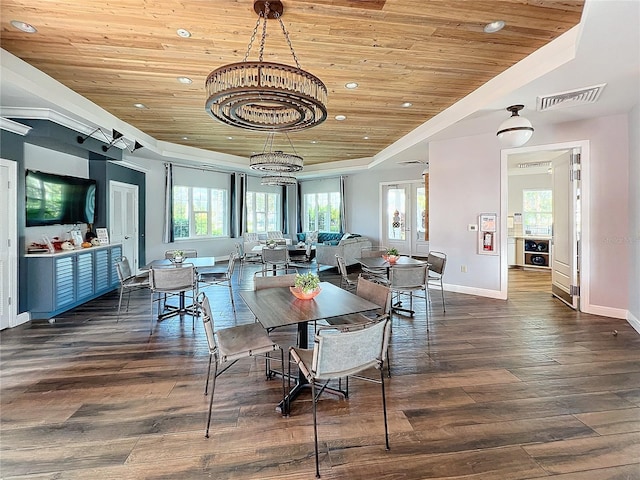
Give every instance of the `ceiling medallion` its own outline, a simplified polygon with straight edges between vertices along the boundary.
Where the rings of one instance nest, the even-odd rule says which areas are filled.
[[[327,89],[323,82],[315,76],[301,69],[282,19],[283,7],[279,0],[254,0],[254,10],[259,15],[243,61],[226,65],[211,72],[207,78],[205,85],[208,96],[205,107],[207,112],[215,119],[228,125],[255,131],[296,131],[313,127],[325,121],[327,114]],[[277,19],[291,51],[296,66],[270,62],[263,62],[263,57],[267,26],[267,19]],[[248,61],[248,56],[262,19],[263,23],[258,61]]]

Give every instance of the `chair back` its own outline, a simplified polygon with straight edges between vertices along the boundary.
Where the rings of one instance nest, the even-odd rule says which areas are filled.
[[[244,233],[243,236],[244,242],[259,242],[259,237],[257,233]]]
[[[447,257],[443,252],[430,251],[428,255],[429,271],[438,275],[443,276],[445,269]]]
[[[238,255],[236,252],[232,252],[229,257],[227,269],[227,274],[228,278],[231,278],[233,274],[235,267],[236,262],[238,259]]]
[[[269,240],[273,240],[284,239],[283,233],[280,231],[268,231],[267,234],[267,239]]]
[[[380,369],[386,356],[386,350],[390,333],[389,320],[386,316],[383,320],[365,325],[359,329],[344,331],[321,329],[316,336],[313,353],[312,372],[313,376],[319,380],[344,377],[356,374],[371,367]]]
[[[243,243],[240,242],[235,244],[236,253],[238,257],[238,259],[243,259],[245,256],[244,246]]]
[[[380,306],[380,314],[386,314],[390,312],[391,308],[391,289],[388,287],[379,283],[371,281],[365,278],[359,277],[356,290],[356,295]]]
[[[391,289],[413,289],[422,288],[426,285],[427,279],[427,265],[407,266],[392,266],[390,269],[390,283]]]
[[[209,300],[204,292],[200,292],[197,297],[196,301],[202,316],[203,324],[210,352],[214,350],[216,346],[215,339],[214,321]]]
[[[344,257],[336,254],[337,255],[335,255],[338,268],[340,275],[344,278],[348,278],[348,272],[346,264]]]
[[[178,292],[193,289],[197,283],[197,278],[195,268],[193,264],[183,264],[175,266],[151,267],[149,271],[149,278],[150,288],[155,292]]]
[[[374,246],[370,247],[365,247],[361,249],[361,257],[381,257],[386,254],[387,248],[382,246]]]
[[[279,263],[283,264],[289,262],[288,252],[287,248],[270,248],[266,247],[262,249],[262,257],[263,263]]]
[[[116,268],[119,280],[121,284],[123,283],[132,276],[130,265],[127,258],[124,255],[116,260]]]
[[[287,287],[291,287],[295,285],[295,282],[297,273],[290,274],[281,275],[273,276],[261,276],[256,274],[254,277],[254,290],[260,290],[268,288]]]
[[[183,257],[186,258],[194,258],[198,257],[197,250],[193,249],[189,249],[187,250],[181,250],[183,253]],[[175,250],[169,250],[165,251],[165,259],[171,259],[174,257],[174,253],[178,250],[173,249]]]

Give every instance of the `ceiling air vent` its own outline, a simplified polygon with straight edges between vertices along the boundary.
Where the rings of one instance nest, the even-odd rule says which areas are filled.
[[[543,96],[537,98],[537,111],[544,111],[570,107],[593,103],[597,101],[606,84],[598,85],[560,93]]]

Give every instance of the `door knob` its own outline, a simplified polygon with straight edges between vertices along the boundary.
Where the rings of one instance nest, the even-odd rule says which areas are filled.
[[[124,239],[126,240],[130,238],[130,236],[125,236]]]

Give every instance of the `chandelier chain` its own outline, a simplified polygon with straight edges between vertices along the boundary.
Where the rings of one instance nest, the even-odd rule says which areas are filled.
[[[283,22],[280,15],[276,13],[276,17],[282,29],[285,38],[287,42],[291,52],[293,58],[298,69],[301,69],[299,62],[292,45],[289,35]]]
[[[249,42],[246,53],[243,59],[243,62],[247,62],[248,60],[249,55],[259,27],[261,19],[261,18],[260,14],[256,23],[253,30],[252,35]]]
[[[266,41],[267,21],[269,14],[270,10],[269,6],[269,2],[265,2],[265,9],[263,17],[264,18],[262,34],[260,46],[259,58],[259,62],[262,62],[263,60],[264,49]]]

